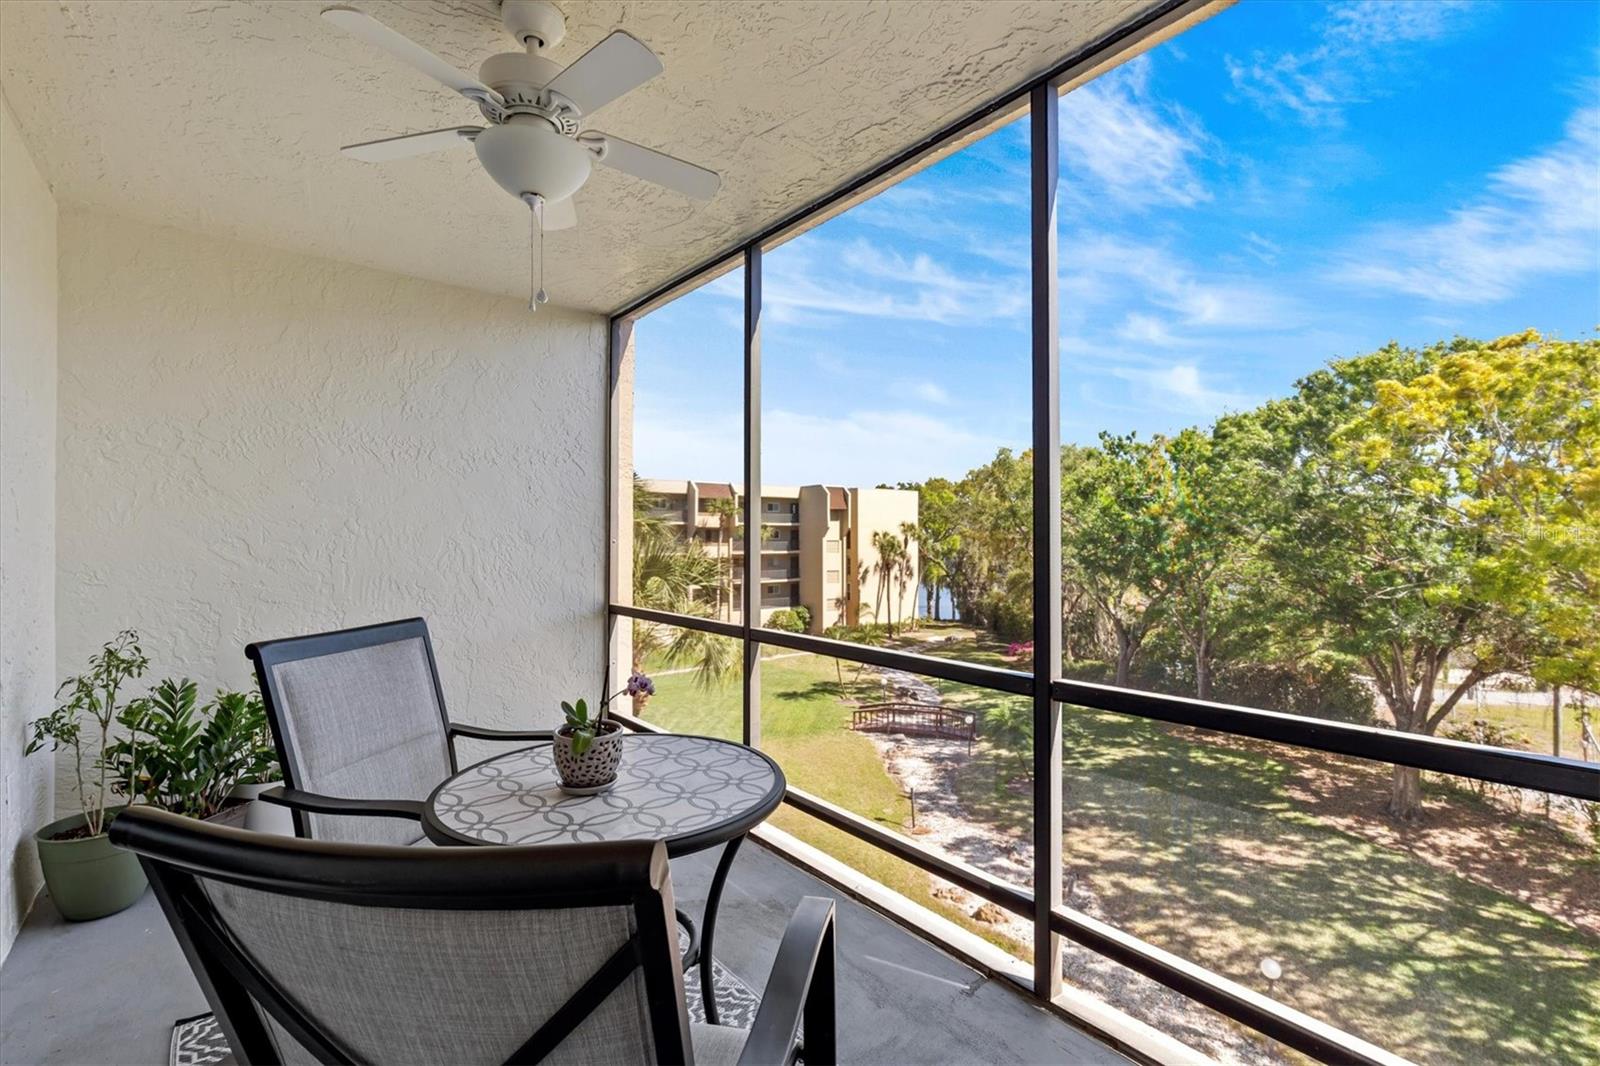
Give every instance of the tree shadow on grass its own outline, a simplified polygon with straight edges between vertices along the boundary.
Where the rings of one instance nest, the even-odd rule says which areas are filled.
[[[1111,920],[1148,940],[1419,1061],[1593,1061],[1600,1056],[1600,942],[1505,895],[1399,851],[1327,826],[1301,810],[1285,792],[1294,768],[1262,753],[1194,743],[1152,723],[1118,721],[1115,716],[1074,713],[1064,762],[1066,845],[1070,870],[1089,882]],[[1284,977],[1270,988],[1259,973],[1260,960],[1270,955],[1284,967]]]

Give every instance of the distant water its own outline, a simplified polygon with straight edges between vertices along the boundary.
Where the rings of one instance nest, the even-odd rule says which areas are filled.
[[[959,616],[954,607],[952,598],[948,589],[941,589],[938,597],[939,611],[940,618],[944,620],[958,620]],[[926,586],[921,586],[918,591],[917,613],[919,617],[932,618],[932,613],[929,607]]]

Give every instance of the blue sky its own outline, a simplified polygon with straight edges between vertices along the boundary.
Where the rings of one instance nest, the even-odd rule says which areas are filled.
[[[1600,5],[1577,1],[1319,3],[1246,1],[1062,98],[1060,220],[1063,439],[1090,443],[1101,430],[1167,433],[1290,391],[1296,379],[1331,358],[1359,354],[1391,340],[1417,345],[1457,335],[1496,336],[1529,327],[1572,338],[1600,327]],[[1028,438],[1027,126],[1017,122],[765,256],[763,344],[763,469],[768,484],[872,484],[960,474]],[[637,328],[635,465],[644,476],[738,480],[740,463],[740,274],[733,273],[647,317]]]

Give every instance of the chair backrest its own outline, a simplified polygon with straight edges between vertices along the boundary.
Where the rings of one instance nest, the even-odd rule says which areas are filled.
[[[455,768],[448,737],[448,721],[426,623],[418,618],[321,634],[253,643],[245,651],[254,663],[287,785],[340,798],[424,800]],[[295,812],[296,833],[310,838],[357,843],[406,844],[422,838],[420,825],[402,819],[312,815]]]
[[[226,828],[136,806],[114,820],[112,842],[137,853],[188,960],[240,1061],[295,1063],[684,1063],[692,1055],[665,848],[658,842],[641,841],[519,848],[410,848],[310,841]]]

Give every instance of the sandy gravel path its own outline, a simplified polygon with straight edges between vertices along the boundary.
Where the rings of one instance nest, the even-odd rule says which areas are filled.
[[[955,787],[958,770],[969,758],[966,741],[868,732],[889,773],[907,794],[915,794],[915,835],[921,843],[1009,882],[1025,885],[1031,880],[1032,848],[1029,839],[976,821],[963,807]],[[1068,982],[1095,994],[1133,1016],[1177,1038],[1218,1061],[1253,1066],[1275,1066],[1288,1061],[1260,1039],[1229,1020],[1152,981],[1087,950],[1068,944],[1063,951],[1063,972]],[[939,883],[932,893],[1023,946],[1031,942],[1032,924],[957,887]],[[898,697],[935,705],[942,703],[939,692],[922,679],[900,671],[871,668]],[[1066,904],[1101,920],[1110,919],[1087,881],[1070,869],[1065,872],[1063,891]]]

